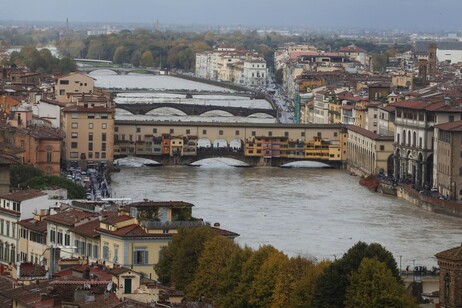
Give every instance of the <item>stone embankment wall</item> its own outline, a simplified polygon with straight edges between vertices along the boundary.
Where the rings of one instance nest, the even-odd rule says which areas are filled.
[[[207,79],[194,76],[179,74],[181,73],[169,72],[169,75],[180,78],[184,79],[198,82],[216,86],[224,88],[226,88],[237,91],[250,92],[252,91],[246,88],[232,83],[222,82],[214,80]]]
[[[409,187],[405,186],[399,186],[397,189],[397,196],[406,200],[423,209],[437,213],[458,217],[462,218],[462,204],[455,202],[451,201],[441,200],[427,196],[421,194]]]

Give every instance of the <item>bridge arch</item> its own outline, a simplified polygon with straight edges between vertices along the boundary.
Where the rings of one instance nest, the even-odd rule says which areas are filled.
[[[207,138],[199,138],[197,142],[197,148],[203,148],[203,149],[207,148],[211,148],[212,144],[211,140]]]
[[[231,140],[229,144],[229,147],[232,149],[241,150],[243,149],[243,145],[244,143],[242,139],[236,138],[232,140]]]
[[[161,107],[155,108],[155,107],[147,112],[146,111],[146,115],[168,115],[166,116],[173,115],[186,116],[187,114],[183,111],[179,109],[170,107]]]
[[[115,108],[115,111],[117,115],[133,115],[133,113],[125,109],[121,108]]]
[[[117,75],[121,74],[115,69],[109,68],[94,68],[86,70],[87,74],[91,74],[89,75],[95,74],[102,73],[106,74],[113,73],[113,75]]]
[[[217,116],[226,117],[230,117],[234,116],[233,114],[227,111],[217,109],[215,110],[210,110],[205,112],[199,115],[201,116],[210,117]]]
[[[213,141],[213,148],[227,148],[228,146],[228,141],[224,139],[217,139]]]

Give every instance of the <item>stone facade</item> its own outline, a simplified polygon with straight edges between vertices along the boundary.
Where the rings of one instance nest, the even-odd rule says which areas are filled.
[[[440,268],[440,283],[439,294],[440,292],[439,302],[441,308],[451,308],[462,307],[462,245],[436,254],[437,261]]]

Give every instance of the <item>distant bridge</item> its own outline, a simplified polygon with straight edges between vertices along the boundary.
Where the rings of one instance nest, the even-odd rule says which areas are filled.
[[[119,75],[127,75],[127,74],[136,72],[143,73],[147,73],[155,75],[159,75],[159,71],[158,69],[148,68],[130,68],[126,67],[106,66],[81,66],[76,69],[81,72],[87,74],[89,74],[94,71],[101,70],[109,70],[114,72],[118,74]]]
[[[116,108],[122,109],[128,111],[133,114],[140,115],[144,115],[150,111],[160,108],[170,108],[179,110],[188,115],[201,115],[209,111],[213,111],[217,110],[221,111],[225,111],[235,116],[247,117],[251,115],[259,113],[266,114],[275,118],[277,117],[277,110],[269,109],[254,108],[232,107],[225,106],[203,105],[188,104],[170,103],[146,103],[126,104],[116,103]]]

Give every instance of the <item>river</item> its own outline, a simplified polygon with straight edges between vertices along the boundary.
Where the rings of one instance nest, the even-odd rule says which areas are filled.
[[[402,268],[415,265],[436,266],[435,253],[461,244],[462,236],[461,220],[428,212],[395,197],[371,192],[358,184],[359,179],[342,170],[309,168],[249,168],[168,166],[163,167],[122,168],[121,172],[112,174],[112,188],[117,197],[132,197],[136,202],[145,198],[156,201],[179,200],[194,203],[193,215],[212,223],[219,222],[222,228],[240,233],[237,243],[255,248],[263,244],[269,244],[291,256],[300,255],[321,260],[339,257],[358,241],[378,242],[393,253],[399,265],[400,255]]]

